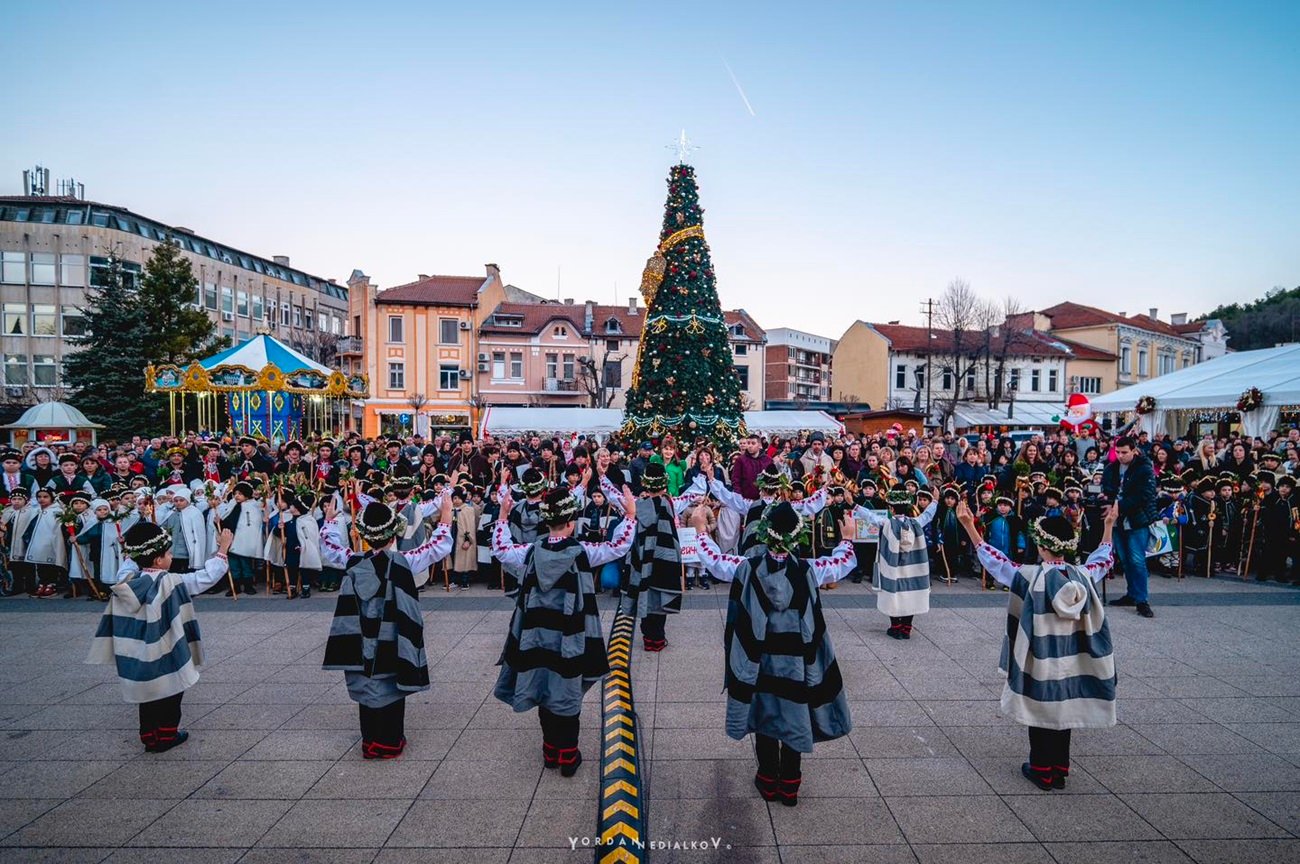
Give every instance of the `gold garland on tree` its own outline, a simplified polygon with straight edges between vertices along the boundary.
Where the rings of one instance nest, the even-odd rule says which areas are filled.
[[[655,252],[648,260],[643,272],[640,289],[648,315],[658,290],[664,279],[667,267],[667,263],[663,253],[688,239],[697,237],[703,240],[704,236],[702,225],[693,225],[676,231],[660,243]],[[640,340],[637,358],[632,371],[632,388],[638,386],[641,356],[645,340]],[[693,319],[692,326],[700,330],[688,328],[693,333],[699,332],[703,328]]]

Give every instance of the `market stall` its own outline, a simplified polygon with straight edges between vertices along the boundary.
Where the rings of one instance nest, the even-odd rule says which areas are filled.
[[[16,422],[0,427],[9,430],[11,447],[20,447],[27,443],[42,444],[71,444],[81,441],[95,444],[97,430],[104,428],[101,424],[93,423],[79,410],[65,403],[53,401],[37,404],[26,410]]]
[[[1232,353],[1091,399],[1092,409],[1098,413],[1125,413],[1138,415],[1140,429],[1153,433],[1166,432],[1181,434],[1189,430],[1201,431],[1201,425],[1239,422],[1244,433],[1252,437],[1264,437],[1283,419],[1294,419],[1300,412],[1300,343],[1271,348]]]
[[[604,438],[620,429],[623,423],[622,409],[602,409],[555,407],[488,407],[483,411],[479,427],[479,435],[510,436],[536,432],[540,434],[584,434]],[[750,431],[764,436],[797,434],[802,431],[820,431],[829,435],[840,435],[845,427],[823,411],[753,411],[744,413],[745,424]]]

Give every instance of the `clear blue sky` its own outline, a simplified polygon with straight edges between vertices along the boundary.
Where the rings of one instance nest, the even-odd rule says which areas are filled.
[[[388,287],[427,273],[475,274],[496,261],[508,282],[554,297],[559,267],[562,296],[626,302],[658,237],[672,140],[683,126],[702,148],[694,154],[723,304],[748,308],[765,327],[794,326],[837,338],[851,319],[919,321],[919,302],[959,275],[992,299],[1012,295],[1037,308],[1070,298],[1122,311],[1203,312],[1220,302],[1252,299],[1275,285],[1300,285],[1300,3],[492,3],[70,3],[9,1],[0,37],[6,85],[0,99],[0,191],[18,192],[23,168],[37,162],[85,182],[89,198],[123,205],[264,255],[289,254],[297,267],[342,281],[356,267]],[[726,59],[752,105],[750,113],[725,68]]]

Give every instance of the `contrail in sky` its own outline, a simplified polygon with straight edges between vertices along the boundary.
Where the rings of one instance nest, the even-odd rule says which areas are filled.
[[[751,116],[757,116],[741,85],[732,69],[726,59],[722,56],[722,61],[746,108]]]

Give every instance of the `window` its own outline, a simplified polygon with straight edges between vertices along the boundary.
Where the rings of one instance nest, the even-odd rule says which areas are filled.
[[[353,316],[353,327],[351,335],[356,336],[361,336],[361,317],[358,315]]]
[[[1082,377],[1078,379],[1079,383],[1078,389],[1080,393],[1089,394],[1098,394],[1101,390],[1101,377]]]
[[[295,305],[292,308],[292,325],[296,328],[301,328],[303,321],[303,307]]]
[[[606,339],[606,352],[618,352],[620,345],[619,339]]]
[[[974,365],[973,365],[967,369],[965,385],[968,395],[974,395],[976,388],[976,374]]]
[[[458,390],[460,386],[459,379],[459,368],[453,364],[440,364],[439,369],[439,390]]]
[[[545,356],[545,368],[546,372],[545,377],[549,379],[554,379],[558,377],[558,353],[547,353]]]
[[[787,347],[787,360],[794,360],[796,356],[796,349],[792,347]]]
[[[1041,387],[1041,371],[1034,367],[1030,372],[1030,388],[1031,392],[1039,392]]]
[[[566,339],[568,334],[567,327],[563,325],[557,325],[554,330],[554,338]]]
[[[1120,373],[1124,375],[1128,375],[1132,373],[1131,354],[1131,347],[1127,345],[1121,346],[1120,359]]]
[[[62,309],[62,333],[64,337],[76,337],[86,335],[87,329],[84,315],[80,307],[64,305]]]
[[[248,292],[241,290],[237,292],[237,306],[238,314],[242,317],[247,317],[249,313],[249,303]]]
[[[1158,374],[1163,375],[1174,371],[1175,363],[1175,359],[1172,353],[1168,352],[1162,352],[1158,354]]]
[[[941,390],[945,391],[950,390],[953,388],[954,371],[952,367],[946,366],[942,369]]]
[[[492,357],[492,378],[498,380],[506,378],[505,352],[493,352]]]
[[[916,387],[919,389],[924,389],[926,385],[926,369],[924,365],[916,365],[914,375],[916,383]]]
[[[606,323],[606,333],[618,333],[622,332],[621,326],[617,319],[610,318]]]
[[[1048,392],[1054,393],[1058,391],[1059,378],[1059,374],[1058,370],[1053,369],[1048,371]]]
[[[744,390],[749,388],[749,366],[734,366],[733,369],[737,377],[741,389]]]
[[[304,307],[302,311],[302,319],[301,323],[295,320],[295,326],[301,326],[308,330],[312,329],[312,323],[313,313],[312,309]],[[297,318],[296,314],[298,310],[295,306],[295,318]]]
[[[56,314],[56,309],[55,305],[38,304],[32,306],[32,336],[52,337],[57,335]]]
[[[575,354],[567,353],[562,355],[562,378],[567,381],[573,381],[575,376],[574,359]]]
[[[52,387],[58,384],[57,366],[53,355],[33,355],[33,385],[40,387]]]
[[[901,363],[896,365],[895,380],[895,389],[900,390],[907,389],[908,385],[907,380],[907,366]]]
[[[27,281],[25,269],[26,259],[25,253],[8,251],[0,253],[0,281],[12,284],[23,284]]]
[[[86,283],[86,260],[84,255],[76,255],[66,254],[61,256],[60,262],[61,266],[60,284],[69,287],[84,287]]]
[[[1188,368],[1191,364],[1191,355],[1185,351],[1182,355],[1182,368]]]
[[[252,318],[256,321],[260,321],[264,320],[264,302],[263,297],[259,294],[253,294],[251,307],[252,313]]]
[[[450,318],[439,318],[439,340],[440,344],[451,345],[455,345],[459,344],[459,320]]]
[[[523,379],[523,356],[522,352],[510,352],[510,377],[514,379]]]
[[[404,319],[400,316],[389,316],[388,321],[388,341],[391,343],[400,343],[404,342]]]
[[[234,308],[234,294],[232,289],[227,287],[221,287],[222,303],[222,312],[233,314]]]
[[[291,321],[291,309],[289,303],[285,301],[280,308],[281,324],[284,326],[288,326]]]
[[[31,285],[55,285],[56,259],[55,253],[31,253]]]
[[[334,335],[341,335],[343,327],[343,318],[337,315],[331,317],[331,325],[330,332]]]
[[[747,354],[748,345],[744,343],[739,343],[734,346],[734,354],[737,356],[746,356]]]
[[[1137,365],[1138,363],[1137,374],[1141,377],[1145,377],[1148,373],[1148,350],[1144,347],[1139,347]]]
[[[404,362],[394,361],[389,361],[388,366],[388,385],[389,389],[404,389]]]
[[[737,323],[730,326],[729,331],[732,336],[740,338],[744,338],[746,335],[744,327],[742,323]]]
[[[66,224],[73,225],[78,225],[83,224],[84,218],[84,213],[79,210],[68,210],[66,213]]]
[[[203,305],[208,309],[214,310],[217,309],[217,285],[206,282],[201,284],[204,298]]]
[[[1020,388],[1020,368],[1014,368],[1010,370],[1009,385],[1009,389],[1012,391],[1018,391]]]
[[[26,304],[20,303],[4,303],[3,308],[3,335],[10,336],[21,336],[26,335],[28,328],[26,323],[27,311]]]
[[[622,366],[621,362],[612,360],[606,360],[603,365],[603,386],[610,388],[622,388]]]
[[[23,354],[6,354],[4,358],[5,383],[10,386],[24,386],[30,384],[27,362],[27,356]]]

